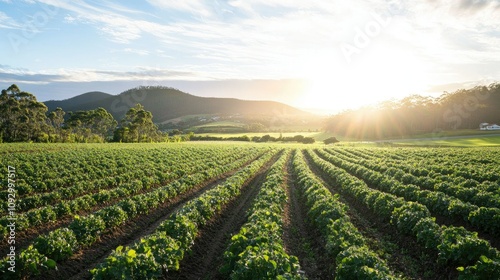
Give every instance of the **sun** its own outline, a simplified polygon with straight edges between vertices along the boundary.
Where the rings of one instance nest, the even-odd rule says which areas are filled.
[[[356,108],[365,105],[370,98],[366,95],[359,99],[359,94],[366,91],[368,87],[362,87],[358,82],[359,74],[346,73],[334,68],[330,66],[321,66],[319,64],[307,79],[307,84],[301,97],[298,102],[300,107],[312,110],[316,109],[321,113],[332,113],[349,108]]]
[[[423,94],[428,84],[428,67],[409,53],[387,49],[367,51],[364,56],[350,64],[334,62],[330,60],[322,61],[316,58],[311,60],[317,62],[309,65],[306,74],[307,85],[302,95],[298,100],[296,106],[304,108],[335,112],[348,109],[354,109],[365,106],[374,105],[382,101],[395,98],[399,99],[411,94]]]

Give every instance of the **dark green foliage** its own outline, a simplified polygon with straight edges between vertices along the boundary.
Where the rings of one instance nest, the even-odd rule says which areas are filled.
[[[485,256],[481,256],[475,265],[464,268],[465,267],[458,267],[459,275],[459,280],[472,280],[493,279],[497,279],[500,274],[500,261],[491,259]]]
[[[164,232],[176,240],[178,240],[180,245],[185,249],[191,247],[193,243],[197,233],[198,229],[197,225],[186,216],[184,215],[174,215],[173,217],[167,220],[160,225],[157,229],[158,232]]]
[[[65,140],[65,136],[63,136],[64,132],[63,128],[65,112],[59,107],[56,108],[56,109],[48,114],[48,119],[50,123],[54,129],[55,135],[57,137],[56,141],[52,141],[55,142],[62,142]]]
[[[153,116],[150,111],[146,111],[141,104],[138,104],[134,107],[130,108],[123,119],[121,120],[119,128],[115,130],[113,140],[117,142],[149,142],[156,141],[160,140],[161,133],[159,131],[157,126],[153,122]]]
[[[328,138],[323,141],[324,143],[324,144],[328,145],[329,144],[334,144],[340,142],[336,137],[332,137]]]
[[[418,203],[410,202],[401,207],[394,209],[392,215],[391,220],[391,224],[395,225],[400,231],[406,234],[410,234],[415,226],[421,219],[428,218],[431,216],[429,210],[424,206]]]
[[[74,233],[77,239],[79,244],[84,247],[90,245],[98,239],[101,232],[105,230],[106,226],[102,218],[94,215],[90,215],[85,217],[76,216],[73,222],[68,226]]]
[[[300,152],[296,152],[294,156],[293,167],[299,179],[299,185],[303,188],[307,206],[312,208],[307,214],[313,223],[322,233],[327,242],[326,247],[327,251],[332,257],[336,258],[337,265],[336,274],[336,279],[393,279],[392,275],[384,261],[366,247],[366,242],[362,235],[352,223],[347,214],[347,208],[338,200],[338,196],[332,196],[330,192],[315,179],[305,162]],[[354,181],[343,175],[340,172],[335,175],[339,181],[353,183]],[[375,201],[378,196],[371,196]],[[308,153],[316,159],[312,153]],[[319,209],[325,209],[320,212]],[[332,211],[329,209],[337,209]],[[325,216],[320,218],[317,216]]]
[[[85,142],[92,141],[94,137],[100,139],[101,143],[110,138],[113,131],[117,124],[116,120],[113,117],[105,108],[100,107],[94,110],[70,112],[70,117],[65,123],[65,127],[70,129],[76,136],[77,142]]]
[[[223,184],[219,185],[186,204],[158,226],[154,234],[146,236],[140,242],[126,248],[118,247],[98,268],[91,271],[95,279],[121,279],[129,277],[140,279],[155,279],[160,277],[163,269],[179,270],[179,262],[190,249],[198,233],[198,227],[206,223],[207,219],[219,211],[223,205],[229,202],[234,196],[238,195],[240,189],[244,182],[259,170],[271,157],[273,153],[267,153],[226,180]],[[161,197],[154,191],[156,195],[150,196],[143,195],[134,200],[135,206],[140,214],[141,201],[146,200],[145,205],[149,204],[148,200],[157,200]],[[179,193],[184,188],[178,187]],[[198,212],[198,207],[204,208]],[[167,191],[167,187],[160,191]],[[179,186],[177,183],[171,186]],[[201,178],[201,183],[205,180]]]
[[[156,262],[151,250],[148,250],[144,253],[138,253],[133,249],[126,247],[124,250],[123,246],[119,246],[106,258],[105,263],[90,271],[93,275],[93,279],[99,280],[118,279],[158,279],[161,275],[161,264]]]
[[[282,238],[283,228],[283,223],[282,218],[287,197],[283,185],[284,177],[283,170],[287,154],[286,152],[280,158],[271,168],[262,187],[249,211],[249,217],[247,223],[243,225],[238,234],[234,235],[231,239],[228,249],[224,253],[225,264],[222,269],[223,273],[230,275],[231,279],[302,279],[299,273],[299,263],[297,257],[288,255],[285,251]]]
[[[337,265],[336,274],[336,279],[340,280],[345,279],[385,279],[397,279],[392,276],[387,266],[376,254],[372,252],[366,247],[351,246],[347,249],[339,253],[336,258]]]
[[[391,221],[398,229],[406,233],[412,233],[417,236],[417,239],[427,247],[437,249],[439,262],[451,265],[461,265],[465,266],[477,263],[477,269],[473,266],[462,269],[470,274],[480,270],[489,272],[497,270],[495,264],[498,259],[498,253],[496,249],[491,247],[486,240],[478,238],[477,233],[468,231],[463,228],[447,227],[440,228],[435,223],[426,207],[418,203],[401,200],[395,208],[392,214]],[[366,206],[373,209],[376,214],[380,214],[379,210],[372,206],[380,195],[379,191],[368,188],[365,183],[349,174],[346,170],[359,174],[369,173],[369,170],[361,166],[347,163],[338,156],[329,156],[323,152],[319,153],[336,164],[331,163],[322,159],[313,152],[307,150],[314,163],[338,183],[344,193],[351,195],[359,201],[363,201]],[[475,208],[469,203],[464,203],[457,199],[449,198],[452,202],[448,208],[461,215]],[[494,262],[478,262],[483,255]],[[385,186],[395,190],[389,184]],[[340,165],[344,170],[334,165]],[[400,186],[403,191],[405,186]],[[373,180],[368,177],[367,181]]]
[[[336,220],[328,226],[328,231],[326,249],[331,252],[333,256],[337,256],[340,252],[347,249],[352,246],[362,246],[365,244],[365,240],[361,234],[348,218],[343,217]]]
[[[496,257],[496,254],[487,241],[479,238],[478,237],[476,232],[471,232],[462,227],[446,227],[442,230],[441,241],[437,248],[439,252],[439,261],[446,263],[451,263],[459,265],[469,265],[474,263],[481,256]]]
[[[297,135],[293,137],[281,137],[277,138],[267,134],[262,136],[255,136],[251,138],[245,135],[236,137],[219,137],[204,135],[203,136],[199,135],[193,135],[189,137],[190,141],[241,141],[248,142],[250,141],[259,143],[276,142],[294,142],[306,144],[310,144],[315,143],[315,139],[311,137],[305,137],[302,135]]]
[[[500,209],[496,208],[491,208],[481,207],[476,210],[469,213],[468,219],[474,226],[482,227],[491,232],[495,233],[500,233]]]
[[[46,116],[47,108],[43,103],[37,101],[35,96],[27,92],[22,91],[14,84],[7,89],[2,91],[0,95],[0,137],[2,142],[17,142],[40,141],[44,141],[49,140],[44,138],[49,129]]]
[[[436,248],[439,243],[441,239],[441,229],[437,223],[436,225],[435,218],[428,217],[419,220],[416,224],[412,230],[413,234],[417,236],[417,241],[424,245],[426,248],[430,248],[432,249]]]
[[[106,228],[113,228],[122,224],[125,223],[128,217],[127,213],[121,208],[118,206],[109,206],[95,213],[97,214],[95,215],[101,217],[105,224]]]
[[[61,228],[44,235],[40,236],[35,240],[34,247],[42,254],[57,261],[66,259],[73,254],[73,251],[78,247],[78,243],[74,234],[70,229],[66,228]]]
[[[53,260],[48,258],[40,253],[37,249],[30,245],[29,247],[22,251],[16,259],[15,264],[15,273],[7,270],[11,265],[7,262],[8,258],[2,259],[0,263],[0,275],[2,275],[2,279],[27,279],[34,276],[38,276],[43,275],[44,272],[50,269],[56,269],[56,262]]]

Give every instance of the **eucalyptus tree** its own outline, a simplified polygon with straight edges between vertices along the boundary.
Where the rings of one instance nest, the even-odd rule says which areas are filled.
[[[128,142],[149,142],[159,140],[161,134],[157,126],[153,121],[153,116],[151,112],[146,110],[141,104],[136,104],[135,106],[129,109],[125,116],[120,123],[120,127],[115,131],[114,138],[115,141]]]
[[[21,91],[17,85],[13,84],[8,88],[1,91],[0,98],[0,135],[3,141],[8,142],[13,142],[36,141],[40,139],[48,129],[46,113],[48,109],[42,102],[38,102],[35,96],[29,92]]]

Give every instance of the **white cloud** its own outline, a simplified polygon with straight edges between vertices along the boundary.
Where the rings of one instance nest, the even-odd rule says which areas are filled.
[[[146,50],[135,49],[129,48],[125,48],[123,51],[127,53],[137,54],[138,55],[142,56],[146,56],[150,54],[150,51]]]
[[[64,21],[67,23],[74,23],[79,20],[78,19],[78,18],[68,14],[68,16],[67,14],[64,18]]]
[[[206,16],[210,16],[213,14],[210,10],[210,2],[202,0],[193,0],[173,1],[151,0],[147,0],[150,4],[156,7],[166,10],[176,10],[196,15]]]

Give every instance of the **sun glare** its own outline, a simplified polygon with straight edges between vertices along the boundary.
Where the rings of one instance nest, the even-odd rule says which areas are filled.
[[[309,83],[302,96],[298,101],[297,106],[310,109],[318,109],[324,112],[328,110],[332,113],[347,109],[355,109],[363,106],[374,105],[381,101],[393,98],[399,99],[411,94],[423,94],[428,84],[426,64],[416,60],[410,54],[400,51],[383,48],[381,49],[373,49],[358,60],[350,64],[342,63],[328,63],[322,62],[318,59],[312,59],[317,62],[309,66],[306,78]]]

